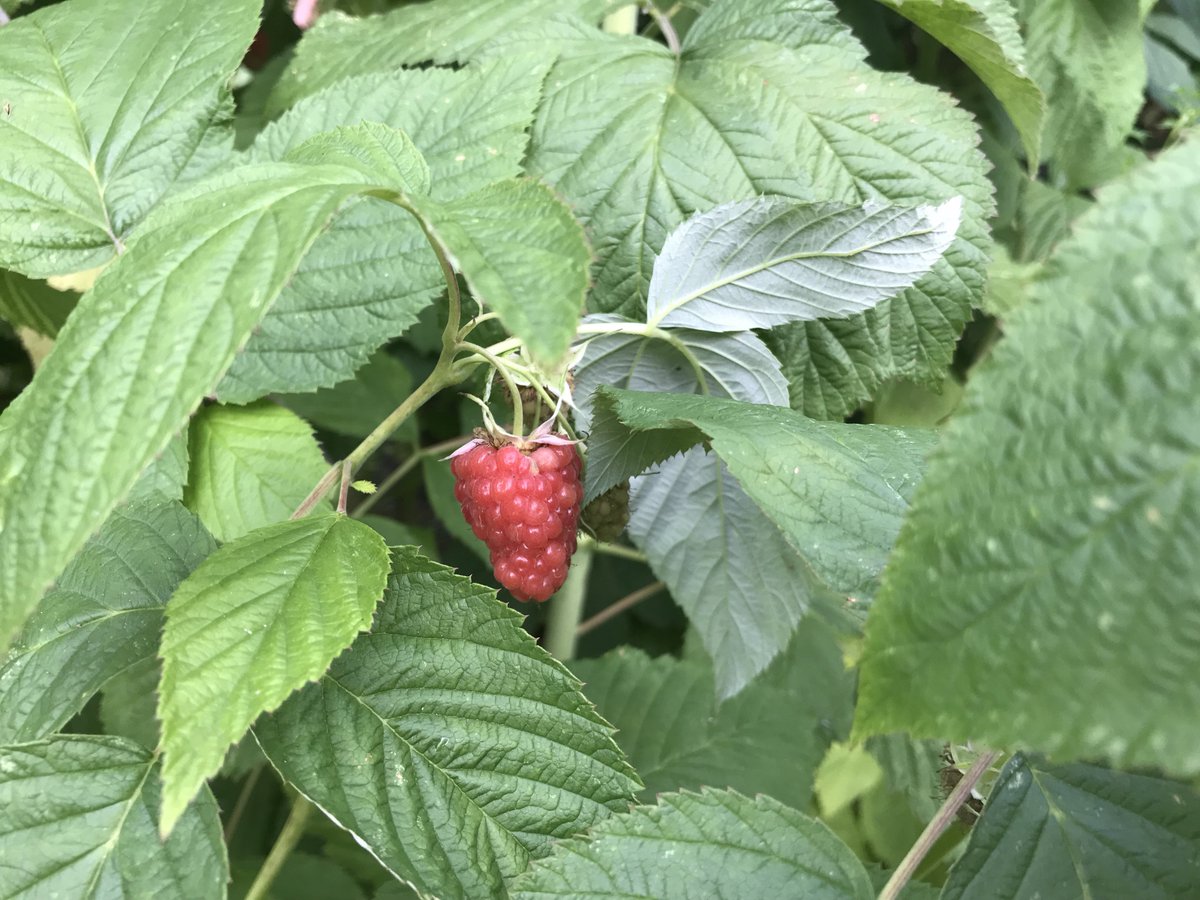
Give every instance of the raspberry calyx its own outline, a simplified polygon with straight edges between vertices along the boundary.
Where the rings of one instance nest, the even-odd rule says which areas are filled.
[[[574,443],[563,435],[536,434],[522,440],[483,434],[452,455],[451,468],[456,480],[455,494],[468,524],[489,549],[496,579],[518,600],[546,601],[566,580],[569,561],[576,548],[577,529],[583,490],[580,481],[582,462]]]

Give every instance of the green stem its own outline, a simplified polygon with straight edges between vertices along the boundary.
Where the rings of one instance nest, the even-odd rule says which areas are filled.
[[[598,542],[590,538],[581,539],[581,545],[587,542],[595,553],[627,559],[638,562],[647,562],[647,557],[638,550],[619,544]]]
[[[367,496],[358,504],[352,516],[357,518],[367,514],[385,493],[392,488],[427,457],[452,451],[470,440],[470,436],[461,436],[450,440],[418,449],[398,466],[378,487],[375,493]]]
[[[519,437],[524,435],[523,404],[519,388],[506,363],[488,349],[469,342],[459,342],[456,348],[476,354],[486,360],[501,376],[510,394],[512,404],[513,418],[512,433]]]
[[[290,814],[269,854],[246,895],[244,900],[265,900],[270,887],[283,865],[303,834],[307,821],[315,807],[301,795],[296,799]]]
[[[595,615],[580,623],[576,631],[577,637],[585,634],[664,589],[666,585],[659,580],[632,592]]]
[[[458,347],[458,333],[461,326],[461,294],[455,274],[446,254],[421,217],[394,195],[391,200],[414,214],[421,227],[438,261],[447,285],[448,317],[442,340],[442,350],[437,363],[430,375],[341,462],[332,466],[292,514],[292,520],[308,514],[323,498],[344,471],[348,477],[414,413],[440,390],[461,382],[470,370],[461,369],[454,363]]]
[[[989,767],[1001,755],[997,750],[981,754],[950,794],[891,876],[878,896],[878,900],[896,900],[941,835],[954,820],[958,811]]]
[[[354,449],[345,459],[330,468],[292,515],[293,519],[301,518],[313,509],[325,496],[342,473],[344,465],[348,465],[351,474],[413,414],[433,396],[442,389],[458,383],[451,365],[440,362],[428,378],[419,386]]]
[[[552,599],[548,615],[544,643],[546,650],[561,661],[568,661],[574,656],[578,629],[586,600],[587,585],[593,557],[592,546],[582,542],[576,552],[564,586]]]

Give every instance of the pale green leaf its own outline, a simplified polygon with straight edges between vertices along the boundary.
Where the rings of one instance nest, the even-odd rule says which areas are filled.
[[[272,391],[298,391],[329,386],[348,379],[378,346],[415,324],[419,313],[445,288],[444,278],[417,222],[406,210],[379,198],[364,198],[340,215],[315,244],[259,332],[254,335],[217,393],[239,403]],[[459,70],[433,69],[393,71],[344,80],[305,99],[263,131],[247,155],[252,160],[280,159],[320,131],[375,120],[403,130],[424,155],[430,171],[430,197],[447,202],[519,174],[545,64],[540,56],[536,59],[515,59]]]
[[[228,871],[217,806],[207,788],[186,811],[172,835],[163,842],[158,835],[158,811],[161,786],[157,758],[148,751],[119,737],[61,735],[42,741],[0,748],[0,855],[0,897],[65,897],[92,900],[142,900],[148,896],[168,900],[224,900]]]
[[[643,39],[600,34],[582,24],[552,23],[499,38],[489,54],[522,53],[552,44],[558,51],[532,131],[529,170],[553,183],[585,223],[597,254],[592,309],[638,318],[643,311],[653,261],[670,232],[691,214],[730,201],[775,194],[803,202],[884,200],[901,205],[939,204],[960,195],[964,199],[962,228],[942,261],[913,287],[869,313],[840,322],[784,326],[784,335],[769,340],[792,384],[792,405],[814,414],[841,417],[868,396],[880,379],[894,374],[924,379],[945,370],[961,327],[982,291],[991,191],[973,122],[947,97],[904,76],[870,70],[850,33],[836,22],[832,3],[782,0],[745,2],[715,2],[689,31],[679,66],[665,46]],[[823,331],[831,335],[838,351],[830,354],[817,344]]]
[[[1074,188],[1090,187],[1106,180],[1142,105],[1146,74],[1139,9],[1135,3],[1116,0],[1082,3],[1071,0],[1016,0],[1026,39],[1028,69],[1048,101],[1042,148],[1043,159],[1049,159],[1056,175]]]
[[[747,794],[765,793],[800,810],[810,807],[814,772],[841,721],[848,723],[848,712],[852,707],[852,677],[843,666],[841,654],[831,632],[816,619],[807,619],[776,661],[741,694],[718,705],[710,660],[679,660],[666,655],[652,659],[635,649],[624,647],[599,659],[574,661],[570,667],[584,682],[584,690],[603,716],[617,728],[617,740],[646,785],[638,797],[648,803],[660,792],[727,786]]]
[[[559,843],[551,857],[538,862],[513,885],[513,900],[532,900],[549,897],[627,898],[634,897],[658,900],[696,900],[713,897],[802,897],[808,900],[866,900],[875,897],[869,876],[854,854],[823,824],[762,795],[751,799],[735,792],[707,790],[699,794],[685,793],[660,795],[657,806],[643,807],[605,821],[592,830],[591,841],[581,838]]]
[[[606,389],[599,394],[592,435],[605,439],[632,431],[684,431],[693,444],[708,439],[715,454],[727,464],[732,475],[803,556],[816,575],[839,592],[868,592],[883,566],[922,471],[924,455],[933,444],[933,431],[817,422],[778,407],[706,397],[649,394]],[[637,473],[653,462],[630,458],[625,475]]]
[[[598,21],[602,12],[617,0],[439,0],[438,4],[411,4],[377,17],[357,19],[337,13],[321,16],[316,26],[304,35],[292,60],[271,95],[267,113],[274,117],[305,97],[352,76],[394,71],[429,61],[442,65],[466,62],[483,45],[501,35],[560,13],[577,13]]]
[[[989,797],[982,816],[973,828],[966,851],[953,868],[941,896],[946,900],[985,896],[999,900],[1038,897],[1086,897],[1095,900],[1169,900],[1193,896],[1200,881],[1200,796],[1186,785],[1147,775],[1120,772],[1089,765],[1052,765],[1017,754],[1004,768]]]
[[[105,734],[124,737],[152,751],[160,742],[159,726],[156,718],[157,690],[161,674],[159,659],[149,657],[111,678],[100,691],[99,714]]]
[[[677,393],[698,392],[702,376],[709,394],[759,403],[787,405],[787,386],[778,362],[758,337],[750,332],[719,334],[672,328],[670,336],[677,344],[632,334],[612,334],[592,339],[575,371],[576,425],[589,431],[595,390],[603,385],[627,389]],[[631,474],[621,470],[622,456],[607,444],[607,436],[601,434],[596,442],[589,442],[588,466],[585,470],[585,505],[612,486],[625,480]],[[662,436],[624,435],[619,439],[635,444],[641,440],[660,441]],[[619,316],[589,316],[589,321],[619,321]],[[701,370],[697,372],[680,350],[688,352]],[[691,444],[685,440],[675,447],[680,452]]]
[[[494,592],[421,557],[413,547],[393,551],[393,572],[371,633],[361,636],[315,685],[309,686],[255,726],[255,735],[281,774],[339,824],[356,835],[383,864],[424,891],[445,898],[503,896],[504,883],[527,867],[530,857],[548,853],[552,839],[570,836],[627,807],[638,784],[611,738],[611,730],[578,690],[578,682],[521,628],[519,615],[497,600]]]
[[[165,603],[182,580],[217,546],[198,520],[178,503],[150,499],[120,507],[84,547],[29,619],[0,667],[0,743],[16,743],[41,738],[61,728],[109,678],[156,654]]]
[[[404,364],[384,351],[379,351],[351,379],[310,394],[289,394],[276,398],[283,404],[317,427],[355,437],[365,437],[387,417],[408,395],[413,388],[412,377]],[[392,437],[413,442],[417,433],[415,420],[410,419]]]
[[[41,280],[27,278],[15,272],[0,270],[0,318],[15,326],[24,326],[50,338],[56,337],[59,330],[79,298],[72,292],[56,290]]]
[[[1041,261],[1049,257],[1054,248],[1069,234],[1075,220],[1094,204],[1086,195],[1066,189],[1055,187],[1039,181],[1022,180],[1016,212],[1017,245],[1015,249],[1019,260],[1024,262]]]
[[[159,704],[163,733],[164,774],[163,833],[168,833],[205,778],[217,771],[229,746],[243,736],[260,713],[277,708],[294,690],[322,675],[331,661],[367,627],[384,588],[389,565],[385,543],[368,525],[331,513],[268,526],[223,546],[188,577],[170,599],[160,654],[164,662]]]
[[[583,230],[568,207],[547,185],[531,180],[512,180],[498,183],[466,197],[440,204],[431,202],[419,204],[422,218],[432,227],[476,299],[484,309],[496,312],[505,328],[524,343],[534,361],[552,371],[566,356],[588,293],[590,252]]]
[[[1046,100],[1026,69],[1024,47],[1013,7],[1008,0],[879,0],[884,4],[910,20],[951,50],[984,82],[1001,103],[1019,134],[1028,159],[1035,168],[1040,158],[1040,142],[1042,125],[1046,112]]]
[[[78,549],[129,492],[140,473],[161,453],[205,395],[210,393],[341,202],[357,193],[387,190],[389,185],[364,182],[358,173],[339,167],[268,164],[238,168],[160,206],[145,224],[124,255],[108,268],[78,305],[31,385],[0,416],[0,645],[6,645],[34,605]]]
[[[864,734],[905,729],[916,735],[1005,747],[1036,747],[1061,759],[1084,757],[1187,773],[1200,772],[1200,748],[1192,719],[1178,711],[1200,708],[1200,680],[1191,661],[1200,650],[1200,623],[1192,612],[1199,569],[1190,548],[1200,527],[1200,421],[1192,414],[1200,371],[1200,282],[1193,262],[1200,235],[1200,147],[1185,143],[1106,191],[1055,254],[1032,299],[1006,322],[1007,336],[974,378],[928,470],[893,557],[867,630],[857,729]]]
[[[718,697],[723,700],[739,692],[783,650],[801,618],[824,589],[780,531],[744,489],[718,457],[695,447],[680,456],[671,458],[631,485],[631,515],[627,530],[636,545],[644,551],[655,574],[666,583],[675,601],[682,607],[713,658]]]
[[[212,170],[231,154],[233,133],[225,124],[232,111],[227,83],[257,28],[259,4],[250,0],[144,0],[135,4],[98,0],[75,0],[36,11],[0,30],[0,101],[0,264],[38,277],[95,267],[120,252],[131,230],[167,192]]]
[[[189,439],[189,427],[185,426],[179,433],[172,437],[165,449],[154,458],[135,483],[125,502],[130,503],[145,499],[172,500],[182,501],[188,477],[189,461],[188,443]]]
[[[857,207],[841,203],[799,204],[777,196],[725,204],[691,218],[669,235],[655,261],[647,298],[647,318],[652,325],[724,332],[776,326],[795,321],[847,317],[873,307],[903,291],[928,272],[953,241],[961,218],[962,201],[956,198],[936,207],[903,208],[871,202]]]
[[[908,506],[907,499],[920,476],[923,455],[932,442],[932,432],[815,422],[778,407],[706,397],[626,392],[606,388],[598,394],[588,453],[599,455],[603,478],[591,488],[602,492],[610,482],[653,468],[633,485],[629,531],[696,627],[714,660],[719,696],[735,694],[781,650],[815,595],[835,592],[858,603],[870,597]],[[681,457],[665,458],[700,441],[711,445],[712,455],[694,447]]]
[[[189,426],[189,475],[184,498],[185,505],[197,514],[214,536],[221,542],[233,540],[253,530],[288,518],[329,468],[308,424],[287,409],[265,401],[245,407],[204,406]]]

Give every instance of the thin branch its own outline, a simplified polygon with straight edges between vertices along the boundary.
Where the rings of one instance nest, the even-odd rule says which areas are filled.
[[[420,448],[407,458],[379,485],[374,494],[368,495],[358,505],[352,515],[357,518],[367,514],[385,493],[391,489],[427,457],[435,457],[458,448],[470,440],[470,436],[461,436],[446,441]]]
[[[352,474],[350,460],[346,459],[342,464],[340,488],[337,510],[339,514],[345,515],[350,484]]]
[[[990,751],[980,755],[950,794],[891,876],[878,896],[878,900],[896,900],[912,877],[923,860],[952,821],[986,771],[1001,754],[997,751]]]
[[[658,9],[655,3],[648,2],[643,6],[647,12],[657,24],[665,40],[668,47],[674,56],[680,57],[682,52],[681,43],[671,21],[670,15]],[[675,8],[678,9],[678,3]]]
[[[224,842],[228,845],[238,826],[248,804],[251,796],[264,768],[260,763],[248,775],[239,794],[224,830]]]
[[[308,819],[314,809],[314,805],[302,796],[297,796],[290,814],[269,854],[246,895],[244,900],[263,900],[267,897],[271,885],[294,848],[303,834]]]
[[[598,542],[591,538],[581,538],[580,543],[590,542],[596,553],[627,559],[638,562],[647,562],[646,556],[638,550],[618,544],[602,542]]]
[[[665,584],[661,581],[657,581],[632,592],[623,598],[615,602],[600,612],[581,623],[576,630],[576,637],[582,636],[648,598],[656,594],[665,588]]]

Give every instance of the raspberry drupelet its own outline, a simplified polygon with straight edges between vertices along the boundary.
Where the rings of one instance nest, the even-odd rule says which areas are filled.
[[[580,479],[581,459],[574,445],[567,443],[531,444],[525,451],[510,443],[499,447],[481,441],[453,458],[450,466],[456,479],[455,493],[471,530],[488,546],[496,578],[517,600],[545,601],[565,583],[570,558],[575,551],[578,521],[583,491]]]

